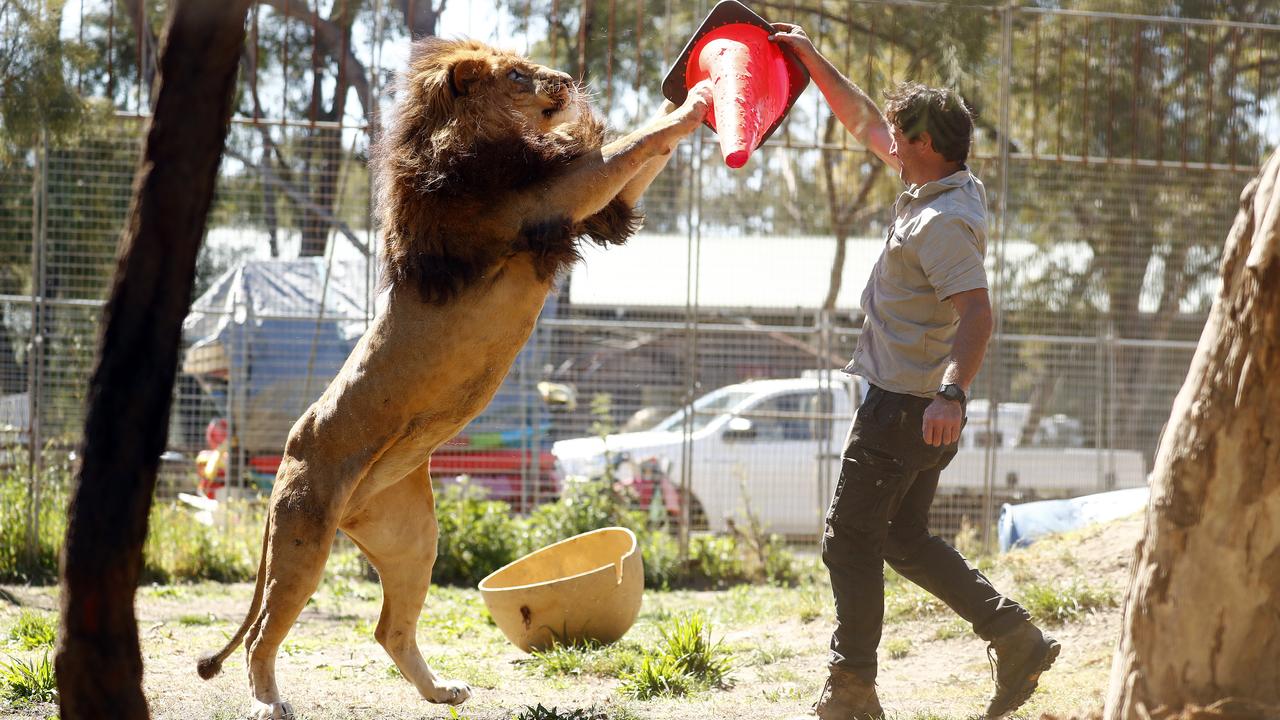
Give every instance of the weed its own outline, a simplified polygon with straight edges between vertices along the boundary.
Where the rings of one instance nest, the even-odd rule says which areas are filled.
[[[52,647],[56,640],[57,622],[52,615],[23,610],[16,623],[9,631],[9,639],[24,650],[29,650],[44,647]]]
[[[723,686],[731,666],[728,652],[719,644],[711,642],[710,629],[701,615],[695,614],[661,624],[658,629],[662,639],[657,653],[643,657],[637,669],[623,676],[622,692],[638,699],[646,699],[658,696],[679,696],[715,686]]]
[[[885,650],[889,657],[893,659],[901,659],[907,657],[911,652],[912,648],[912,644],[910,640],[903,638],[894,638],[885,642]]]
[[[1065,585],[1032,584],[1021,589],[1020,599],[1024,607],[1036,618],[1050,624],[1062,624],[1076,619],[1081,616],[1094,610],[1115,607],[1118,602],[1117,592],[1109,587],[1094,587],[1077,579]]]
[[[675,658],[684,669],[697,680],[713,686],[722,685],[731,667],[728,655],[720,645],[711,641],[709,626],[701,615],[695,614],[670,624],[658,627],[663,640],[664,653]]]
[[[588,708],[578,708],[562,711],[557,707],[546,708],[540,703],[535,706],[527,706],[514,716],[512,720],[607,720],[607,713],[593,704]]]
[[[635,698],[643,700],[661,696],[682,696],[688,694],[696,688],[697,682],[685,670],[677,658],[665,654],[658,656],[646,656],[637,670],[624,677],[621,689],[623,693]]]
[[[16,705],[53,702],[56,698],[56,679],[53,665],[46,652],[40,660],[25,661],[12,658],[6,662],[0,662],[0,696]]]

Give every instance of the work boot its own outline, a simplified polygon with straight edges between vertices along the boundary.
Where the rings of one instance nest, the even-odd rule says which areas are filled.
[[[985,714],[986,720],[998,720],[1007,716],[1024,704],[1036,689],[1040,675],[1051,667],[1061,649],[1060,643],[1044,634],[1031,622],[1024,622],[1015,629],[994,639],[989,645],[988,654],[996,687]]]
[[[815,714],[821,720],[883,720],[884,712],[879,702],[874,682],[868,682],[851,671],[832,666],[829,670],[829,675],[819,698],[814,707]]]

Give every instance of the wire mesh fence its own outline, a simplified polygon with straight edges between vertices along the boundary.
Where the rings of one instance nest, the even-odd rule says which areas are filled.
[[[1000,503],[1142,486],[1175,393],[1182,382],[1216,287],[1218,252],[1242,189],[1276,139],[1280,18],[1168,17],[1019,7],[871,1],[800,3],[754,3],[769,17],[801,22],[834,63],[874,96],[904,78],[957,87],[977,111],[978,131],[970,166],[988,188],[992,226],[986,261],[999,320],[956,458],[943,478],[933,523],[943,534],[974,526],[989,536]],[[723,530],[752,513],[774,532],[816,538],[838,473],[843,436],[865,387],[842,373],[863,322],[857,298],[880,251],[899,182],[849,137],[811,87],[780,132],[739,172],[724,168],[710,132],[683,144],[645,198],[646,226],[624,249],[595,250],[561,282],[491,407],[432,459],[437,481],[465,474],[520,510],[557,495],[563,482],[614,462],[642,502],[657,503],[695,529]],[[272,1],[254,5],[234,120],[199,266],[162,471],[161,493],[250,494],[270,488],[288,428],[329,382],[377,310],[377,232],[371,221],[368,148],[410,31],[451,31],[430,2],[425,9]],[[84,1],[71,31],[89,51],[70,74],[78,93],[105,100],[73,134],[46,134],[2,159],[0,186],[0,428],[6,465],[27,474],[34,495],[41,462],[75,453],[83,419],[84,393],[148,109],[159,15]],[[504,42],[591,79],[615,126],[629,127],[654,106],[661,73],[707,8],[704,3],[609,3],[607,8],[512,1],[495,5]],[[613,428],[608,459],[601,451],[602,428]]]

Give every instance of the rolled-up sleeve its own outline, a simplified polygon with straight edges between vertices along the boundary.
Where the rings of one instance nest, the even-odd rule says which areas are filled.
[[[958,293],[976,289],[989,287],[985,270],[983,250],[975,233],[963,219],[954,216],[937,215],[928,219],[915,235],[916,251],[922,268],[940,301]]]

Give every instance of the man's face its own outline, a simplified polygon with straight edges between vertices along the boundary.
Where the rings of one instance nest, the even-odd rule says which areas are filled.
[[[900,167],[900,174],[905,183],[915,183],[921,168],[921,161],[927,157],[926,153],[935,154],[930,145],[927,134],[923,133],[914,140],[908,140],[900,128],[895,125],[893,129],[890,153],[898,160]]]

